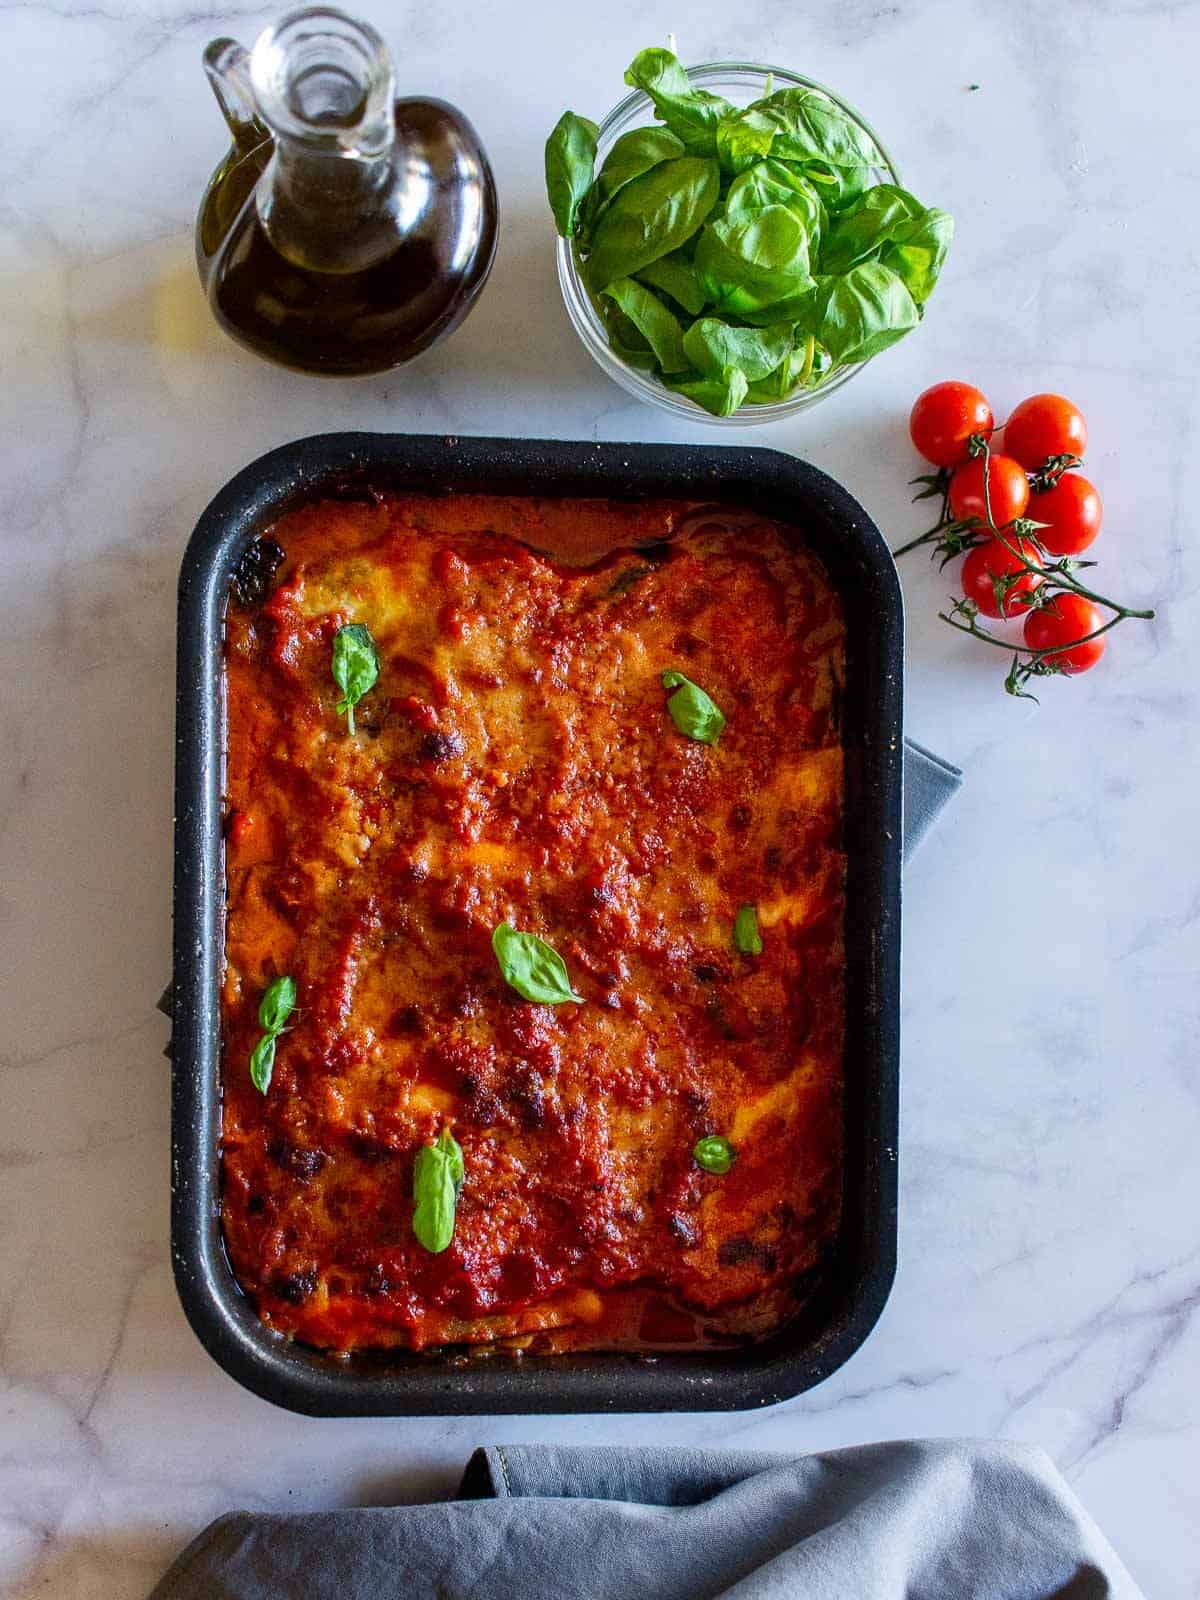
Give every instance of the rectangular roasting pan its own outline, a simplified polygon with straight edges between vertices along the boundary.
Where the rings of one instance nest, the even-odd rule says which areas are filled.
[[[308,437],[270,452],[233,477],[202,514],[183,559],[179,589],[176,753],[172,1146],[172,1256],[178,1293],[193,1328],[214,1359],[249,1390],[281,1406],[312,1415],[401,1415],[685,1411],[750,1408],[791,1398],[832,1374],[864,1340],[881,1314],[895,1270],[900,920],[902,704],[902,603],[895,567],[878,529],[848,493],[814,466],[766,449],[338,433]],[[220,990],[223,967],[223,622],[231,575],[245,547],[284,512],[318,496],[354,496],[369,489],[421,492],[465,491],[613,498],[667,497],[741,504],[796,526],[825,564],[843,599],[848,626],[845,710],[847,895],[844,1215],[838,1241],[797,1317],[766,1343],[710,1353],[514,1355],[374,1351],[334,1358],[268,1331],[240,1290],[225,1256],[220,1227]]]

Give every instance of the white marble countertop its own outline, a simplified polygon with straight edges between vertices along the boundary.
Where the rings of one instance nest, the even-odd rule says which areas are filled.
[[[339,386],[277,372],[234,349],[210,321],[193,274],[190,230],[196,200],[225,139],[198,60],[212,35],[254,36],[268,11],[195,12],[166,0],[23,0],[0,8],[10,78],[4,106],[0,704],[0,979],[4,1025],[0,1056],[0,1585],[16,1596],[134,1600],[205,1520],[232,1506],[300,1508],[442,1495],[477,1441],[711,1440],[797,1452],[907,1434],[984,1434],[1041,1442],[1053,1455],[1151,1596],[1200,1596],[1200,1077],[1196,1047],[1200,912],[1195,840],[1200,649],[1182,614],[1200,579],[1189,494],[1197,489],[1200,187],[1195,165],[1196,4],[837,5],[730,8],[482,3],[371,11],[397,51],[401,89],[444,95],[469,111],[493,156],[505,211],[498,265],[478,310],[450,342],[398,375]],[[193,520],[225,477],[270,445],[331,426],[645,440],[716,437],[642,407],[607,382],[576,342],[558,299],[540,177],[542,136],[566,104],[596,115],[612,104],[626,60],[673,27],[688,59],[749,55],[794,66],[836,87],[874,119],[916,191],[956,213],[959,240],[925,326],[815,414],[736,437],[805,455],[850,486],[895,541],[923,525],[907,498],[906,410],[918,389],[946,375],[974,378],[1002,409],[1036,388],[1065,389],[1086,407],[1108,520],[1100,551],[1113,589],[1161,607],[1158,623],[1119,630],[1100,671],[1046,688],[1040,709],[1004,697],[996,662],[933,619],[947,585],[919,559],[907,566],[909,731],[967,768],[968,785],[906,876],[901,1237],[898,1282],[877,1331],[839,1374],[796,1402],[755,1415],[320,1422],[286,1414],[242,1391],[205,1356],[178,1309],[168,1263],[168,1078],[155,999],[168,963],[175,574]]]

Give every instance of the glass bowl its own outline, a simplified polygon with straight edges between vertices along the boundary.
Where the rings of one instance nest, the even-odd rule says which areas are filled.
[[[666,388],[659,378],[631,367],[612,351],[606,330],[585,287],[571,241],[560,237],[556,247],[559,284],[570,320],[585,347],[606,374],[633,395],[685,419],[724,426],[757,426],[795,414],[814,406],[852,380],[869,362],[845,367],[816,389],[801,389],[783,401],[745,405],[728,417],[716,417],[689,399]],[[819,82],[782,68],[746,62],[714,62],[687,69],[694,85],[721,94],[736,105],[744,106],[777,88],[796,86],[818,90],[844,110],[874,141],[883,163],[873,170],[873,181],[900,184],[900,173],[873,128],[853,107]],[[604,119],[599,130],[597,169],[618,137],[639,126],[657,125],[650,98],[638,89],[622,100]]]

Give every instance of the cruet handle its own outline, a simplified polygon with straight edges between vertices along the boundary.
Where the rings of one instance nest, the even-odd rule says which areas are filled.
[[[220,108],[236,144],[258,144],[271,135],[259,115],[249,72],[250,54],[239,42],[227,38],[213,40],[206,48],[203,59],[204,68]]]

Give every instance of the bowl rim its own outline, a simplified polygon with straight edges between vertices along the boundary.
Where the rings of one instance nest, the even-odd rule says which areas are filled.
[[[846,385],[870,364],[874,357],[845,368],[816,390],[800,390],[783,400],[743,406],[727,417],[716,417],[693,401],[668,389],[656,376],[640,372],[615,354],[583,281],[572,240],[555,235],[556,261],[560,291],[572,326],[598,367],[628,392],[682,418],[718,426],[758,426],[806,411]],[[685,68],[689,79],[706,86],[736,74],[752,74],[760,78],[817,90],[845,111],[871,138],[883,161],[879,170],[887,174],[885,181],[901,186],[902,180],[896,162],[871,123],[849,102],[821,82],[793,70],[759,62],[732,59],[712,61]],[[633,112],[644,106],[654,126],[653,103],[644,90],[634,89],[611,108],[599,124],[598,148],[603,147],[606,137]]]

